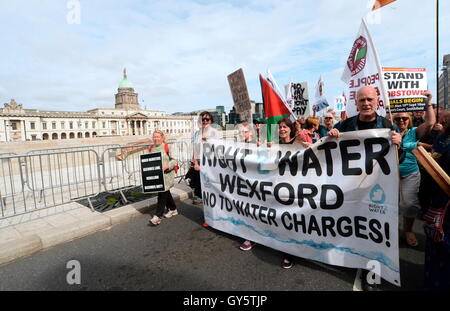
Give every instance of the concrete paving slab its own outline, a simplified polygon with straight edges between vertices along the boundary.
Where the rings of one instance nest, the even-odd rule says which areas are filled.
[[[23,236],[35,234],[43,231],[44,230],[51,229],[55,227],[43,219],[36,219],[38,220],[33,220],[25,223],[21,223],[14,226],[15,229],[20,232]]]
[[[75,217],[79,219],[82,219],[91,217],[95,215],[101,215],[101,213],[93,211],[92,210],[88,208],[83,206],[76,209],[69,210],[64,213]]]
[[[8,228],[4,228],[0,229],[0,243],[3,243],[12,240],[21,238],[22,236],[19,231],[18,231],[13,227],[6,227]]]
[[[123,222],[128,221],[135,217],[142,215],[144,213],[142,213],[134,207],[130,205],[128,205],[123,207],[115,209],[112,210],[104,213],[103,214],[111,218],[111,225],[114,225]]]
[[[62,227],[76,222],[80,219],[76,217],[66,212],[67,213],[62,213],[46,217],[45,220],[53,226],[56,227]]]
[[[23,237],[5,242],[0,244],[0,264],[7,263],[19,258],[30,255],[42,249],[42,243],[40,238],[36,235],[29,235]]]

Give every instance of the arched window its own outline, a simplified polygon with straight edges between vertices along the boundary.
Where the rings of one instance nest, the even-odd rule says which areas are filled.
[[[50,134],[44,133],[42,137],[43,140],[49,140],[49,135]]]

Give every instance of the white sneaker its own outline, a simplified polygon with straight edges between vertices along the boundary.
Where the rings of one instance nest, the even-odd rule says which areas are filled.
[[[178,215],[178,211],[176,210],[170,210],[162,216],[166,217],[164,218],[170,218],[170,217]]]
[[[154,225],[159,225],[161,222],[161,220],[158,216],[154,215],[153,218],[150,219],[150,222]]]

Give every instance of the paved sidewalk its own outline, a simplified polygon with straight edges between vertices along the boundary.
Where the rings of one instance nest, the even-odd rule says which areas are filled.
[[[92,212],[91,209],[75,202],[55,207],[37,211],[0,220],[0,264],[7,263],[19,258],[30,255],[41,250],[85,236],[101,230],[107,229],[119,223],[126,222],[137,216],[147,213],[155,207],[158,199],[155,197],[149,199],[131,204],[102,213],[98,212]],[[173,196],[175,200],[184,200],[192,196],[192,190],[183,182],[174,186],[171,190]]]

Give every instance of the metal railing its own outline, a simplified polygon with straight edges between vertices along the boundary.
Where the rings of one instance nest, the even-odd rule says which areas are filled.
[[[90,199],[105,191],[111,193],[120,192],[125,202],[127,201],[123,193],[124,190],[142,186],[140,167],[140,155],[148,152],[150,144],[143,144],[138,146],[96,145],[97,149],[84,146],[69,148],[58,148],[33,150],[23,155],[10,154],[6,156],[0,156],[0,219],[37,210],[48,208],[83,199],[87,199],[92,210],[94,210]],[[180,179],[187,173],[192,153],[192,146],[186,141],[181,141],[168,142],[170,156],[176,159],[180,168],[175,176]]]
[[[99,154],[103,153],[103,151],[109,148],[116,147],[120,147],[120,144],[98,144],[96,145],[73,146],[69,147],[49,148],[35,149],[34,149],[26,153],[29,154],[38,154],[54,152],[69,151],[85,150],[87,149],[96,151],[98,155]]]

